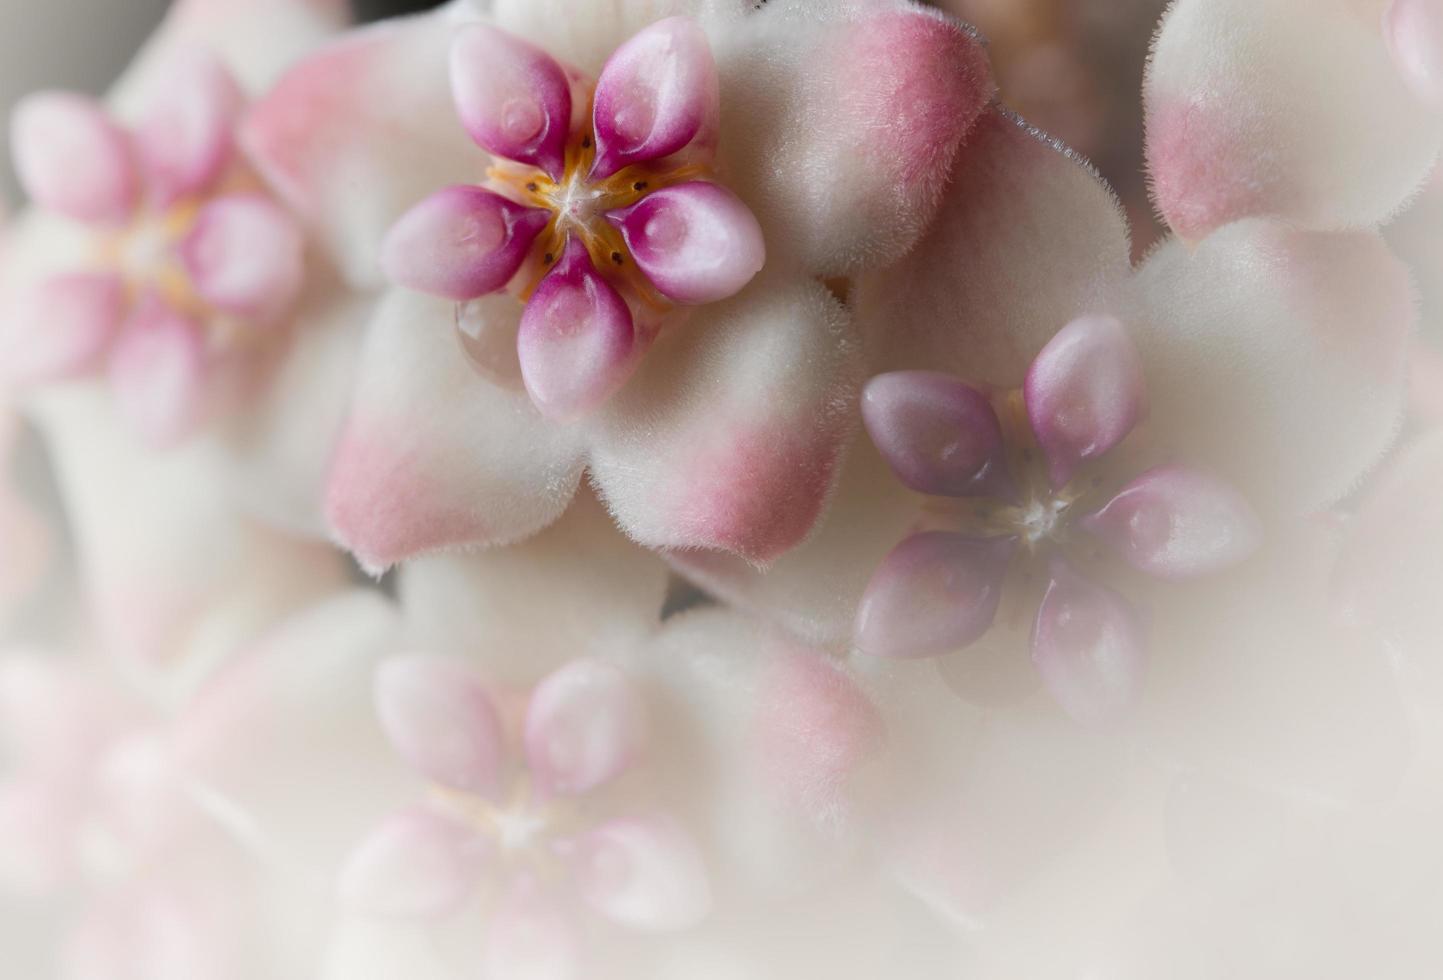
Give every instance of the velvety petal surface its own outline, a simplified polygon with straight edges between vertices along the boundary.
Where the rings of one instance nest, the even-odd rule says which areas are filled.
[[[328,518],[336,535],[369,567],[380,569],[425,552],[467,544],[512,542],[530,535],[554,520],[573,497],[583,465],[577,432],[545,423],[524,393],[502,389],[476,374],[456,336],[454,304],[397,289],[383,298],[373,318],[359,368],[352,407],[332,462],[326,495]]]
[[[1193,242],[1226,223],[1249,217],[1273,216],[1319,229],[1341,229],[1380,224],[1393,214],[1423,182],[1443,142],[1443,123],[1433,108],[1413,94],[1390,53],[1380,4],[1298,0],[1253,3],[1249,0],[1186,0],[1171,7],[1156,40],[1144,90],[1147,124],[1147,158],[1156,204],[1174,230]],[[1388,20],[1389,36],[1398,23]]]
[[[382,267],[389,281],[413,290],[460,301],[469,300],[504,288],[520,267],[535,239],[551,218],[548,212],[527,208],[475,185],[458,185],[438,191],[409,210],[387,234],[382,250]]]

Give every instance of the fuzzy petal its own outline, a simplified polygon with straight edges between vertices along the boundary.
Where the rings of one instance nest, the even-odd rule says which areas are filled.
[[[458,185],[438,191],[409,210],[389,232],[383,245],[381,261],[388,279],[409,289],[462,302],[504,288],[519,269],[535,239],[551,218],[548,212],[519,205],[485,189],[471,185]]]
[[[528,767],[545,793],[574,796],[586,794],[621,774],[633,764],[644,748],[647,737],[647,721],[644,705],[625,674],[612,664],[591,660],[577,660],[549,675],[532,693],[526,712],[524,738]]]
[[[143,118],[137,130],[137,152],[146,174],[148,189],[162,207],[207,189],[220,177],[232,159],[234,129],[243,110],[244,95],[228,69],[210,50],[197,48],[178,52],[153,83]]]
[[[1105,587],[1090,582],[1061,562],[1057,562],[1037,616],[1032,645],[1032,658],[1054,698],[1073,719],[1088,725],[1101,725],[1113,721],[1136,701],[1142,684],[1145,664],[1144,639],[1134,613],[1120,596]]]
[[[1276,217],[1317,229],[1343,229],[1380,224],[1394,213],[1423,182],[1443,142],[1443,127],[1437,114],[1413,95],[1390,55],[1381,20],[1362,16],[1359,4],[1285,0],[1185,0],[1171,7],[1157,38],[1145,86],[1148,166],[1158,207],[1178,235],[1195,242],[1222,225],[1247,217]]]
[[[616,819],[582,836],[569,854],[582,898],[594,910],[619,925],[645,932],[665,932],[691,928],[707,916],[713,904],[708,873],[702,854],[688,833],[673,820],[663,816]]]
[[[770,561],[805,538],[820,515],[834,481],[843,446],[856,426],[852,408],[860,382],[861,354],[847,313],[819,284],[784,280],[755,283],[734,300],[699,310],[684,328],[662,333],[631,382],[596,417],[592,473],[599,491],[628,533],[643,544],[664,548],[707,548],[730,552],[754,561]]]
[[[1088,316],[1070,322],[1043,348],[1029,369],[1023,388],[1030,425],[1048,460],[1052,484],[1058,488],[1068,483],[1078,467],[1107,453],[1125,439],[1147,411],[1141,361],[1122,324],[1113,317]]]
[[[414,655],[392,659],[381,666],[376,675],[376,704],[381,723],[393,746],[409,766],[432,781],[455,790],[477,795],[491,795],[499,790],[504,773],[505,745],[499,713],[478,676],[459,661],[435,656]]]
[[[469,27],[457,34],[450,51],[450,74],[452,93],[462,125],[480,147],[499,157],[537,167],[559,182],[563,173],[572,117],[572,87],[564,69],[544,51],[494,27],[482,24]]]
[[[19,308],[7,316],[4,348],[0,355],[0,370],[11,383],[42,381],[82,374],[98,367],[121,322],[124,300],[124,284],[117,275],[106,273],[80,273],[57,276],[43,281],[15,301]]]
[[[467,544],[512,542],[528,536],[555,520],[574,495],[583,465],[577,432],[545,424],[524,394],[501,389],[476,374],[456,337],[454,305],[397,289],[382,299],[372,323],[360,365],[352,409],[333,459],[326,493],[328,518],[336,534],[368,567],[381,568],[428,551]],[[510,297],[497,297],[495,303],[516,306]]]
[[[592,176],[602,180],[633,164],[653,162],[677,153],[699,136],[715,130],[719,113],[718,73],[707,38],[694,20],[679,17],[659,21],[641,31],[616,50],[601,72],[596,89],[593,114],[597,153]]]
[[[598,273],[583,243],[571,238],[562,255],[526,303],[517,339],[522,377],[534,403],[545,416],[556,421],[571,421],[592,411],[613,395],[635,371],[642,344],[628,306],[619,293]]]
[[[477,180],[485,161],[457,122],[446,76],[446,55],[454,29],[446,17],[440,14],[394,21],[359,31],[318,50],[286,73],[269,93],[255,104],[241,128],[241,144],[293,211],[310,221],[350,281],[372,287],[381,281],[379,253],[383,236],[405,210],[439,187]]]
[[[155,448],[167,448],[186,438],[203,420],[205,380],[210,368],[200,325],[154,298],[147,298],[131,316],[114,342],[109,362],[109,377],[120,411],[143,441]]]
[[[982,45],[964,27],[940,14],[902,3],[828,4],[771,3],[713,39],[721,81],[724,138],[719,146],[729,183],[764,222],[770,252],[795,257],[813,272],[835,276],[900,257],[916,242],[934,214],[958,148],[994,92]]]
[[[904,485],[923,494],[953,497],[980,496],[1008,497],[1013,491],[1007,471],[1000,422],[988,398],[974,388],[947,375],[930,372],[894,372],[874,377],[863,391],[862,417],[872,440]]]
[[[1147,436],[1189,464],[1214,472],[1237,488],[1261,515],[1311,513],[1347,495],[1393,440],[1404,406],[1408,339],[1416,319],[1408,273],[1376,235],[1324,234],[1298,231],[1256,220],[1232,226],[1213,235],[1193,251],[1175,242],[1158,249],[1138,273],[1137,309],[1122,316],[1140,352],[1149,389],[1153,394]]]
[[[180,248],[180,254],[199,293],[216,309],[236,316],[258,321],[269,321],[289,310],[300,292],[304,271],[304,241],[300,230],[288,214],[268,198],[258,194],[219,197],[206,205],[197,218],[195,226]]]
[[[978,640],[991,626],[1001,597],[1004,575],[1017,545],[1012,538],[977,539],[950,532],[924,532],[909,537],[894,549],[875,573],[858,608],[855,641],[858,648],[871,655],[895,657],[932,657],[963,648]]]
[[[108,118],[103,107],[87,97],[57,92],[39,92],[25,97],[14,110],[11,135],[17,173],[27,193],[38,205],[79,221],[114,223],[128,217],[137,202],[140,183],[128,136]]]
[[[1112,310],[1116,293],[1131,273],[1127,226],[1112,190],[1084,163],[1019,120],[994,109],[980,118],[958,158],[951,185],[934,225],[911,255],[883,275],[863,278],[858,287],[858,317],[872,329],[886,331],[889,351],[882,367],[936,370],[956,374],[975,384],[1012,388],[1021,385],[1031,361],[1062,326],[1085,314]]]
[[[1174,466],[1155,469],[1132,481],[1099,511],[1085,518],[1082,525],[1109,545],[1133,567],[1164,579],[1183,578],[1220,571],[1246,560],[1261,544],[1262,527],[1246,501],[1230,486],[1206,474]]]
[[[484,840],[464,825],[424,808],[395,814],[361,842],[346,863],[340,878],[340,894],[348,904],[367,912],[384,916],[435,919],[456,910],[466,899],[487,856]]]

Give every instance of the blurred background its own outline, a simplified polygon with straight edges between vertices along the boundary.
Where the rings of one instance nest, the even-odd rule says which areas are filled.
[[[1005,103],[1091,160],[1118,191],[1134,223],[1136,248],[1141,252],[1158,234],[1146,198],[1142,167],[1142,118],[1139,93],[1149,40],[1167,0],[932,0],[978,27],[990,42],[992,59]],[[30,90],[57,87],[99,93],[115,78],[162,15],[168,0],[0,0],[0,105],[7,119],[15,100]],[[351,0],[359,19],[370,20],[436,6],[429,0]],[[0,185],[13,205],[18,193],[10,170],[8,144],[0,147]]]

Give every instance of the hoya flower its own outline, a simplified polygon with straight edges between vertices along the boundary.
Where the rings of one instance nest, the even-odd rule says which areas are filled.
[[[379,25],[336,43],[291,71],[248,122],[244,138],[266,175],[316,227],[354,283],[398,282],[372,319],[349,418],[331,467],[326,506],[335,534],[373,569],[448,546],[515,542],[554,521],[573,497],[584,471],[631,537],[654,548],[713,547],[764,563],[807,536],[834,484],[869,351],[846,303],[848,278],[898,259],[935,214],[950,164],[992,91],[981,46],[959,23],[903,0],[750,2],[476,3],[458,0],[431,15]]]
[[[623,671],[607,663],[578,659],[553,672],[524,697],[524,712],[508,727],[503,704],[464,663],[414,655],[385,663],[376,677],[380,718],[396,752],[430,785],[430,796],[415,808],[395,814],[362,843],[343,873],[345,899],[381,914],[426,918],[450,916],[479,896],[488,937],[482,958],[493,975],[507,975],[548,964],[558,975],[573,975],[581,937],[572,920],[584,910],[620,927],[648,932],[686,929],[706,917],[712,900],[705,860],[683,825],[665,811],[635,811],[606,799],[615,782],[635,778],[648,741],[645,703]]]
[[[1109,317],[1075,319],[1044,347],[1030,367],[1022,390],[989,397],[958,379],[926,372],[897,372],[873,378],[864,395],[863,412],[871,437],[900,480],[917,492],[958,502],[938,515],[937,527],[910,535],[888,555],[872,579],[858,609],[856,644],[864,652],[887,656],[935,656],[967,647],[985,635],[997,616],[1031,620],[1031,657],[1049,687],[1070,713],[1084,721],[1104,721],[1134,700],[1143,669],[1144,625],[1122,594],[1093,579],[1112,563],[1161,580],[1181,580],[1224,570],[1250,557],[1260,542],[1259,522],[1239,493],[1220,480],[1178,464],[1157,466],[1129,479],[1112,456],[1146,413],[1141,362],[1121,323]]]

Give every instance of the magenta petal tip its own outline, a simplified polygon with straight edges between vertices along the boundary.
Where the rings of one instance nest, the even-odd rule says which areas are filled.
[[[1086,725],[1105,725],[1117,719],[1134,703],[1140,691],[1145,673],[1144,639],[1136,614],[1120,595],[1081,576],[1063,561],[1054,561],[1050,581],[1036,617],[1032,642],[1032,659],[1053,699],[1075,720]]]
[[[562,175],[572,113],[572,91],[564,69],[544,51],[508,33],[480,23],[461,30],[452,45],[450,63],[452,91],[461,122],[474,141],[490,153],[509,160],[538,167],[558,181]]]
[[[875,572],[859,606],[854,633],[856,647],[869,655],[904,658],[937,656],[966,647],[982,637],[992,625],[1001,596],[1005,573],[1017,545],[1012,538],[974,538],[952,532],[933,531],[914,534],[891,551]]]
[[[682,305],[699,305],[723,300],[739,292],[764,267],[766,251],[761,226],[748,206],[728,190],[710,182],[693,181],[658,190],[628,208],[606,216],[620,230],[637,265],[665,296]]]
[[[541,413],[557,421],[571,421],[602,405],[627,379],[636,367],[638,343],[630,308],[618,292],[597,272],[585,247],[574,238],[569,241],[562,256],[526,304],[518,332],[518,352],[524,385]]]
[[[952,497],[983,496],[1010,497],[1014,491],[1006,469],[1003,436],[1000,423],[990,401],[978,390],[950,376],[934,372],[910,371],[878,375],[864,387],[862,402],[863,421],[875,446],[904,485],[920,493]]]
[[[1244,498],[1228,484],[1209,475],[1179,467],[1164,467],[1152,470],[1131,482],[1099,511],[1083,519],[1083,527],[1101,539],[1134,568],[1165,579],[1179,579],[1221,571],[1245,561],[1261,545],[1261,523]]]
[[[1069,323],[1043,348],[1030,367],[1024,383],[1024,396],[1030,424],[1049,463],[1051,481],[1058,487],[1068,482],[1080,464],[1101,456],[1119,444],[1146,414],[1142,363],[1122,323],[1111,316],[1084,316]]]

